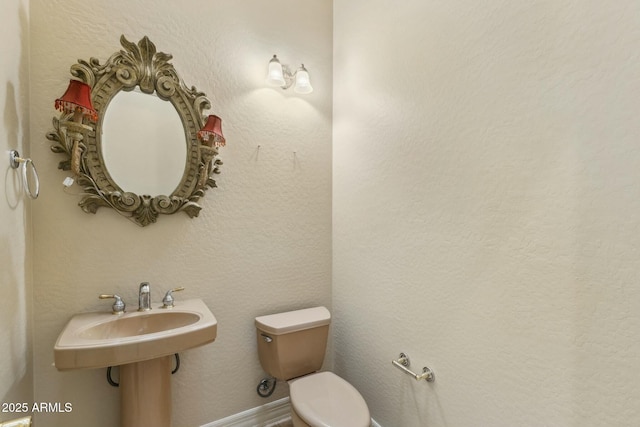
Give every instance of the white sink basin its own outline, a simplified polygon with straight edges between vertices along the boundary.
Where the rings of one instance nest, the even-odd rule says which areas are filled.
[[[201,299],[191,299],[177,302],[173,309],[164,309],[154,305],[152,310],[144,312],[129,312],[119,315],[114,315],[110,312],[81,313],[72,317],[59,336],[54,348],[55,367],[59,370],[98,368],[122,365],[166,356],[215,341],[217,334],[217,320]]]

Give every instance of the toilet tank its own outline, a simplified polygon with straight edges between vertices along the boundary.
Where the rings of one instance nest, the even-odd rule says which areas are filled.
[[[325,354],[330,320],[330,313],[324,306],[305,309],[257,317],[255,323],[257,330],[257,340],[259,359],[264,370],[270,375],[280,380],[287,380],[318,371],[322,366]]]

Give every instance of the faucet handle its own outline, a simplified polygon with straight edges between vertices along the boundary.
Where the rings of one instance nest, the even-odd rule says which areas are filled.
[[[185,289],[184,287],[176,287],[178,288],[174,288],[167,291],[163,299],[163,304],[162,308],[173,308],[174,306],[174,299],[172,295],[172,291],[173,292],[181,291]]]
[[[125,308],[126,306],[121,297],[115,294],[101,294],[100,296],[99,294],[99,299],[108,299],[112,298],[116,300],[115,301],[112,306],[112,313],[115,314],[122,314],[125,312]]]

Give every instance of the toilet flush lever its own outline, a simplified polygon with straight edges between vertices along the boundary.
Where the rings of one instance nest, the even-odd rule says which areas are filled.
[[[263,339],[266,343],[271,343],[273,340],[274,339],[269,336],[265,334],[261,334],[261,335]]]

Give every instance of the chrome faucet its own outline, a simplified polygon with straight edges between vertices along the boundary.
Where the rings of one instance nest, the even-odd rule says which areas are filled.
[[[185,289],[184,287],[176,287],[178,288],[174,288],[167,291],[164,298],[163,299],[163,304],[161,308],[165,308],[165,309],[174,307],[174,299],[172,295],[173,292],[181,291]]]
[[[115,301],[112,306],[112,313],[115,314],[122,314],[125,312],[125,308],[126,308],[125,304],[120,296],[116,294],[103,294],[99,295],[100,300],[101,299],[106,299],[111,298],[115,299]]]
[[[139,306],[138,311],[146,311],[151,310],[151,303],[150,284],[147,282],[141,282],[139,289]]]

